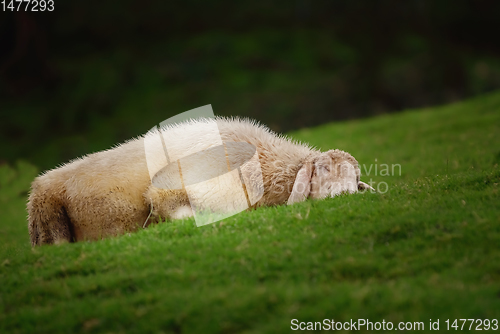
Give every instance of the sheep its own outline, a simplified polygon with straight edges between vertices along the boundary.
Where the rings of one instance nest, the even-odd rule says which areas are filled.
[[[194,215],[185,189],[161,189],[152,184],[151,176],[159,174],[166,163],[161,157],[164,149],[161,145],[150,145],[145,148],[144,143],[155,133],[151,132],[110,149],[88,155],[41,174],[33,181],[27,205],[29,234],[32,246],[99,239],[131,232],[162,219],[172,220]],[[356,159],[346,152],[337,149],[323,152],[275,133],[259,123],[247,119],[219,117],[215,119],[201,119],[186,121],[161,129],[167,138],[171,138],[172,150],[187,155],[214,147],[214,141],[196,136],[197,131],[216,123],[223,144],[238,142],[247,143],[256,149],[260,168],[258,176],[262,177],[263,188],[258,200],[251,204],[252,208],[301,202],[308,198],[319,199],[344,193],[353,193],[359,190],[372,189],[369,185],[360,181],[360,171]],[[190,134],[185,141],[176,140],[176,135],[179,131]],[[237,154],[232,159],[243,160],[249,158]],[[244,161],[233,161],[239,166]]]

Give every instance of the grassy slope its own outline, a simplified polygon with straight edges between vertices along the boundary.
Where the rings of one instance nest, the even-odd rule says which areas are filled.
[[[450,318],[500,318],[500,210],[498,193],[500,178],[500,94],[496,93],[463,103],[420,111],[323,126],[296,132],[292,136],[323,148],[342,148],[352,153],[363,164],[401,164],[402,176],[374,176],[374,168],[362,179],[388,183],[389,191],[384,194],[359,194],[320,201],[309,201],[289,207],[266,208],[243,213],[219,223],[199,228],[190,220],[161,224],[135,234],[96,242],[44,247],[31,250],[28,244],[23,191],[35,172],[28,166],[20,164],[15,171],[4,166],[0,167],[0,332],[142,332],[151,331],[208,333],[227,332],[289,332],[291,319],[320,322],[325,318],[340,320],[366,318],[372,321],[423,321],[427,329],[430,320]]]

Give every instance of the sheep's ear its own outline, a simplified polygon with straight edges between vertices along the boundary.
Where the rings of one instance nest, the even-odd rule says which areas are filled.
[[[364,191],[368,190],[375,191],[375,189],[366,183],[365,183],[361,181],[359,181],[358,184],[358,190],[360,191]]]
[[[304,164],[300,169],[297,174],[293,187],[291,194],[287,202],[288,205],[299,202],[301,202],[308,198],[311,188],[311,181],[313,170],[313,164],[309,162]]]

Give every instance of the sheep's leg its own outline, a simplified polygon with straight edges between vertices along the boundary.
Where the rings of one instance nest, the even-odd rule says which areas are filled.
[[[72,241],[72,234],[70,228],[70,221],[65,209],[58,199],[44,196],[36,191],[34,191],[30,196],[27,207],[29,216],[29,233],[32,246],[47,244],[58,244]]]
[[[174,190],[169,190],[157,188],[153,186],[150,186],[144,195],[145,200],[151,208],[151,216],[157,221],[160,219],[181,219],[187,217],[193,216],[193,215],[186,191],[182,189]]]
[[[174,219],[182,219],[186,218],[191,217],[194,215],[191,207],[192,206],[186,205],[178,207],[171,215],[171,218]]]

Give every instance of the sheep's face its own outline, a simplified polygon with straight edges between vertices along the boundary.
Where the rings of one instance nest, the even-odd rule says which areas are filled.
[[[351,156],[343,151],[333,150],[321,154],[314,160],[311,178],[311,187],[309,197],[319,199],[336,196],[343,193],[353,193],[357,192],[360,175],[360,172],[357,161]]]
[[[359,189],[364,190],[369,189],[373,191],[374,189],[366,183],[360,181],[360,171],[357,161],[348,153],[338,150],[333,150],[320,154],[305,162],[300,168],[296,176],[291,194],[288,199],[287,203],[291,204],[302,201],[308,198],[320,199],[328,197],[333,197],[343,193],[355,193]]]

